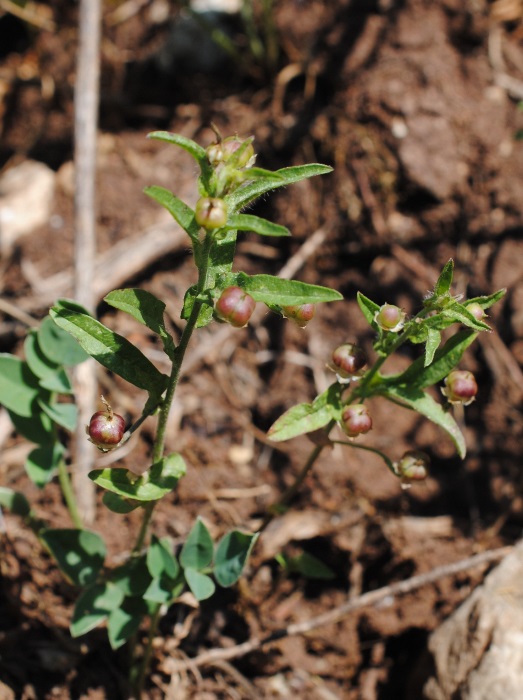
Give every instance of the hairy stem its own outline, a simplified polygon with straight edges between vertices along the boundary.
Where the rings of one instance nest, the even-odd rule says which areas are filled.
[[[76,528],[83,529],[83,522],[78,509],[76,500],[72,485],[65,461],[61,459],[58,465],[58,476],[60,485],[72,522]]]

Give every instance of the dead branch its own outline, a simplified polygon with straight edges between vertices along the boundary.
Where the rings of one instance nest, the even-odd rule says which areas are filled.
[[[318,628],[337,623],[353,612],[362,608],[377,604],[391,597],[408,594],[424,586],[434,583],[447,576],[453,576],[478,566],[491,564],[499,561],[513,550],[512,545],[476,554],[463,560],[435,568],[431,571],[417,575],[405,580],[363,594],[349,600],[344,604],[317,616],[272,632],[262,639],[253,638],[241,644],[226,648],[214,648],[186,661],[172,660],[170,667],[171,673],[182,672],[192,668],[215,664],[219,661],[224,661],[239,658],[288,637],[306,634]]]

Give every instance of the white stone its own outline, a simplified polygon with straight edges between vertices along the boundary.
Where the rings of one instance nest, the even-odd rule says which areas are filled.
[[[48,222],[52,209],[55,187],[55,172],[42,163],[28,160],[6,171],[0,178],[0,248],[2,252],[8,251],[20,237],[30,233],[40,226]]]

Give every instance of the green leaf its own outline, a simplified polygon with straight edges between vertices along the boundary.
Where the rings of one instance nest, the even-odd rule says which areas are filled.
[[[192,286],[187,289],[184,298],[184,302],[181,315],[181,318],[185,320],[189,320],[195,303],[196,303],[197,299],[201,302],[201,298],[198,297],[198,291],[196,286]],[[205,327],[213,320],[213,305],[210,300],[206,300],[201,306],[195,328]]]
[[[148,613],[148,608],[145,602],[140,598],[126,598],[120,606],[112,611],[109,616],[107,625],[109,640],[112,649],[115,650],[119,648],[138,630],[143,619]]]
[[[261,274],[249,276],[244,273],[238,273],[237,278],[238,285],[252,296],[256,301],[281,306],[326,302],[342,300],[343,296],[335,290],[325,287],[305,283],[300,281],[283,279],[269,275]]]
[[[459,322],[472,329],[478,331],[489,331],[491,330],[490,326],[482,321],[478,321],[467,309],[467,308],[456,301],[449,304],[441,311],[441,315],[447,318],[453,322]]]
[[[271,222],[258,216],[243,214],[237,214],[229,217],[226,228],[241,231],[249,231],[266,236],[279,237],[290,236],[291,234],[288,228]]]
[[[359,291],[357,294],[357,300],[359,307],[368,323],[375,329],[377,328],[377,324],[374,320],[376,313],[380,310],[380,306],[368,298]]]
[[[155,603],[164,604],[170,603],[180,593],[183,588],[184,584],[183,580],[178,584],[171,578],[164,574],[163,574],[158,577],[153,579],[143,595],[144,599]]]
[[[212,596],[215,591],[215,585],[210,577],[194,569],[188,568],[184,568],[184,575],[188,586],[195,597],[199,601],[205,600]]]
[[[57,369],[60,367],[59,363],[53,362],[47,358],[39,346],[37,334],[36,330],[31,330],[28,334],[24,342],[24,352],[27,364],[32,372],[40,379],[47,377],[56,373]]]
[[[31,480],[37,487],[42,488],[51,481],[56,472],[65,452],[65,448],[60,443],[56,442],[51,446],[38,447],[31,451],[26,460],[25,465],[25,469],[27,474]]]
[[[451,287],[453,278],[454,264],[453,260],[451,258],[445,265],[436,283],[434,288],[433,297],[437,298],[445,296],[449,294]]]
[[[29,503],[26,497],[22,493],[9,488],[0,486],[0,506],[6,508],[15,515],[22,517],[27,517],[31,511]]]
[[[176,578],[180,570],[179,565],[171,550],[172,549],[168,541],[164,539],[160,540],[153,534],[147,553],[147,566],[151,576],[158,578],[164,573],[172,579]]]
[[[138,349],[123,337],[107,328],[95,319],[88,315],[79,313],[68,307],[68,301],[62,300],[49,311],[56,324],[75,337],[88,354],[109,370],[117,374],[133,385],[152,394],[160,395],[165,389],[168,378],[157,369]]]
[[[450,436],[456,447],[459,456],[463,459],[466,454],[466,446],[464,438],[458,425],[451,414],[445,411],[442,406],[438,403],[428,394],[417,387],[392,386],[382,395],[386,398],[405,407],[416,411],[430,420],[440,427]]]
[[[57,326],[51,318],[48,316],[43,320],[37,333],[38,343],[41,350],[50,361],[57,364],[67,366],[74,366],[86,360],[89,357],[72,336]],[[81,307],[73,301],[75,311]]]
[[[144,193],[165,208],[179,225],[189,236],[196,247],[199,247],[199,234],[200,228],[195,219],[194,211],[180,199],[167,189],[159,186],[152,186],[144,188]]]
[[[43,411],[57,424],[71,432],[75,430],[77,424],[78,412],[76,405],[69,403],[55,403],[51,404],[39,399],[38,404]]]
[[[279,179],[262,178],[248,183],[238,188],[225,198],[229,206],[229,211],[236,211],[250,203],[263,194],[271,190],[298,182],[305,179],[318,175],[326,174],[331,172],[332,168],[328,166],[319,164],[307,164],[300,166],[293,166],[281,169],[274,173]]]
[[[76,602],[72,621],[70,627],[71,637],[76,638],[85,634],[93,629],[103,622],[113,610],[118,609],[124,598],[123,592],[116,586],[108,582],[91,585],[82,592]]]
[[[417,358],[402,374],[389,378],[383,377],[387,387],[391,385],[404,387],[407,392],[410,387],[422,389],[442,381],[459,362],[464,352],[476,339],[477,333],[467,329],[458,332],[447,341],[444,346],[436,351],[432,363],[428,366],[424,367],[424,357]]]
[[[55,440],[55,431],[53,422],[43,411],[39,410],[38,405],[35,404],[32,416],[28,417],[21,417],[10,411],[9,415],[14,427],[18,434],[30,441],[40,445],[46,445],[53,444]]]
[[[71,382],[63,367],[61,367],[53,374],[51,374],[40,380],[40,386],[44,389],[53,393],[56,393],[72,395],[74,393]]]
[[[40,537],[56,560],[60,569],[75,585],[85,586],[94,583],[105,559],[106,550],[104,540],[96,533],[88,530],[74,529],[48,529],[40,532]]]
[[[278,557],[279,563],[290,573],[297,573],[309,579],[326,580],[331,580],[337,577],[333,570],[316,557],[307,552],[303,552],[295,557],[288,557],[285,555]]]
[[[208,160],[205,149],[194,141],[182,135],[164,131],[156,131],[148,134],[147,138],[163,141],[182,148],[192,156],[196,161],[200,168],[202,178],[208,189],[208,183],[212,174],[212,169]]]
[[[226,587],[232,586],[238,580],[241,575],[251,551],[258,537],[258,533],[254,534],[245,533],[235,530],[223,536],[217,547],[215,559],[214,573],[216,580],[221,586]]]
[[[188,567],[195,569],[200,570],[206,567],[211,563],[214,552],[214,547],[212,538],[210,533],[203,521],[198,517],[184,544],[179,557],[180,563],[184,569]]]
[[[115,493],[107,491],[103,494],[102,501],[107,508],[113,512],[120,514],[126,514],[142,506],[144,504],[139,501],[134,501],[130,499],[127,499]]]
[[[175,488],[179,480],[185,473],[186,469],[184,459],[177,453],[173,453],[155,464],[142,477],[137,477],[124,469],[118,468],[109,468],[91,471],[87,476],[98,485],[121,496],[145,502],[160,499]]]
[[[335,383],[315,399],[313,403],[304,403],[296,405],[287,410],[271,427],[268,432],[268,437],[274,441],[282,441],[317,430],[325,426],[333,419],[338,420],[341,409],[341,386]]]
[[[174,343],[171,336],[166,329],[164,321],[165,303],[147,291],[140,289],[119,289],[111,292],[103,298],[105,301],[112,306],[129,314],[139,322],[143,324],[159,336],[161,339],[166,353],[172,361],[174,352]]]
[[[151,576],[148,570],[145,556],[133,557],[124,564],[111,572],[110,581],[115,585],[127,596],[142,596],[150,584],[151,580]]]
[[[34,411],[34,402],[39,392],[38,381],[25,362],[14,356],[7,353],[0,353],[0,402],[6,408],[19,416],[28,418],[32,416]]]
[[[438,348],[441,342],[441,335],[438,330],[429,328],[427,331],[426,348],[425,346],[424,365],[425,367],[429,366],[432,362],[434,358],[434,355]]]
[[[487,296],[480,296],[469,299],[465,302],[465,307],[473,303],[478,303],[484,310],[489,308],[498,301],[505,295],[507,290],[503,288],[492,294]]]

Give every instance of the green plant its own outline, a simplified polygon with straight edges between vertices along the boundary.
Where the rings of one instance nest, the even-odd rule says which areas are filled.
[[[148,187],[145,193],[166,208],[190,237],[198,281],[186,291],[182,315],[187,323],[177,343],[168,331],[164,317],[165,303],[142,289],[119,289],[104,297],[107,304],[128,314],[159,336],[172,369],[167,376],[158,370],[137,347],[101,323],[76,302],[60,299],[52,308],[42,328],[51,329],[76,350],[78,359],[89,356],[145,393],[143,415],[125,432],[124,422],[103,399],[107,410],[96,412],[88,428],[89,439],[103,452],[123,445],[146,418],[156,412],[158,417],[155,439],[148,467],[140,477],[120,468],[95,469],[88,476],[105,491],[102,502],[112,511],[121,515],[137,509],[142,511],[142,524],[128,561],[114,570],[106,565],[104,539],[96,532],[84,529],[75,518],[73,528],[55,530],[34,519],[30,522],[68,580],[80,590],[71,625],[72,636],[80,636],[105,621],[113,649],[134,638],[145,616],[150,618],[148,642],[142,659],[134,659],[132,677],[135,695],[140,696],[162,605],[172,603],[188,588],[198,601],[211,597],[216,585],[231,586],[238,580],[258,535],[235,530],[224,535],[216,545],[202,520],[196,522],[179,554],[168,541],[151,535],[151,522],[156,503],[175,488],[187,469],[183,457],[177,453],[165,454],[166,425],[187,348],[193,332],[217,319],[238,327],[246,325],[257,303],[263,303],[281,316],[282,310],[342,299],[340,293],[328,288],[261,274],[255,276],[232,270],[238,232],[250,231],[267,236],[290,236],[289,229],[241,211],[261,194],[331,170],[328,166],[312,164],[270,172],[254,166],[252,139],[220,138],[206,150],[186,137],[159,131],[149,137],[183,148],[194,157],[200,169],[198,188],[200,197],[194,210],[169,191],[159,186]],[[11,356],[7,361],[18,368],[17,382],[4,385],[4,405],[36,424],[35,403],[40,405],[42,395],[48,399],[42,406],[43,415],[61,416],[58,405],[51,402],[51,395],[34,374],[21,372],[21,361]],[[0,494],[0,502],[29,520],[32,513],[24,497],[7,490]]]
[[[88,476],[104,491],[103,504],[117,515],[140,510],[141,526],[127,561],[114,569],[107,565],[104,539],[97,533],[83,528],[75,513],[67,478],[60,479],[73,516],[73,528],[55,529],[35,517],[24,495],[0,488],[0,503],[27,520],[68,579],[79,591],[71,625],[72,635],[79,636],[105,622],[113,649],[129,641],[133,658],[131,677],[135,698],[142,691],[162,607],[173,603],[188,589],[199,602],[214,595],[216,584],[227,587],[238,582],[259,533],[229,531],[216,544],[201,518],[195,522],[180,551],[175,551],[170,541],[152,534],[154,509],[158,501],[174,490],[187,469],[182,454],[165,450],[167,419],[192,333],[217,319],[238,327],[247,324],[257,302],[303,326],[314,314],[314,304],[342,299],[336,290],[263,274],[250,275],[232,269],[238,232],[248,231],[267,236],[289,236],[287,228],[241,211],[258,197],[270,191],[331,170],[328,166],[312,164],[269,171],[255,167],[251,139],[220,139],[206,149],[180,135],[156,131],[149,137],[185,149],[199,165],[198,188],[200,199],[194,210],[165,188],[149,186],[145,193],[166,208],[190,238],[197,280],[186,292],[181,317],[187,322],[178,341],[170,334],[165,320],[165,303],[143,289],[118,289],[105,296],[106,303],[134,318],[159,337],[171,368],[169,374],[162,374],[135,345],[105,326],[74,301],[59,299],[38,331],[27,336],[25,362],[11,355],[0,357],[0,394],[20,434],[37,443],[48,461],[39,459],[39,470],[28,464],[28,474],[42,486],[57,470],[66,474],[58,427],[74,428],[74,404],[57,402],[58,392],[71,393],[64,367],[90,356],[144,393],[143,410],[138,420],[125,431],[124,421],[108,406],[94,415],[87,432],[99,450],[119,449],[150,415],[157,414],[156,432],[147,469],[139,477],[121,468],[94,469]],[[481,316],[504,292],[461,302],[450,293],[454,263],[448,262],[418,315],[411,318],[394,305],[379,306],[359,293],[360,309],[376,334],[373,365],[359,347],[349,342],[333,350],[332,367],[338,378],[312,402],[290,408],[271,428],[269,436],[277,441],[316,431],[315,445],[294,485],[283,495],[279,506],[286,506],[325,447],[335,442],[377,453],[404,485],[425,477],[428,460],[424,454],[412,450],[396,463],[379,451],[354,440],[371,429],[372,421],[365,400],[378,396],[422,414],[444,429],[452,438],[461,457],[465,455],[465,441],[451,413],[425,390],[449,376],[479,332],[490,329]],[[400,374],[382,374],[384,362],[407,341],[424,347],[424,353]],[[310,554],[289,558],[278,558],[285,570],[326,579],[332,573]],[[148,639],[143,654],[138,658],[137,633],[144,620],[148,618]],[[332,440],[330,434],[336,424],[342,425],[350,440]],[[441,333],[454,324],[465,325],[441,345]]]
[[[428,390],[443,381],[441,392],[450,404],[457,403],[467,405],[475,399],[477,384],[471,372],[455,369],[467,349],[481,332],[492,330],[483,320],[486,311],[504,295],[505,290],[463,301],[451,293],[454,264],[451,259],[445,266],[433,290],[423,301],[421,310],[411,318],[400,308],[390,304],[380,306],[359,292],[357,297],[360,310],[376,335],[373,347],[377,358],[366,370],[367,358],[361,349],[350,343],[338,347],[333,351],[331,368],[337,373],[337,380],[310,403],[303,403],[291,408],[276,421],[269,431],[269,436],[276,441],[285,440],[307,433],[322,431],[298,479],[301,483],[325,447],[334,442],[373,452],[380,456],[392,473],[401,478],[404,485],[427,475],[428,459],[425,455],[409,452],[397,462],[375,448],[353,441],[331,440],[330,435],[337,423],[350,438],[369,432],[373,423],[364,402],[372,397],[380,397],[409,410],[413,410],[435,423],[450,436],[461,458],[465,457],[466,449],[464,436],[448,407],[437,401]],[[407,342],[423,347],[423,353],[402,373],[384,374],[381,370],[386,361]],[[461,327],[442,344],[442,333],[456,324]],[[285,504],[295,493],[294,486],[282,499]]]

